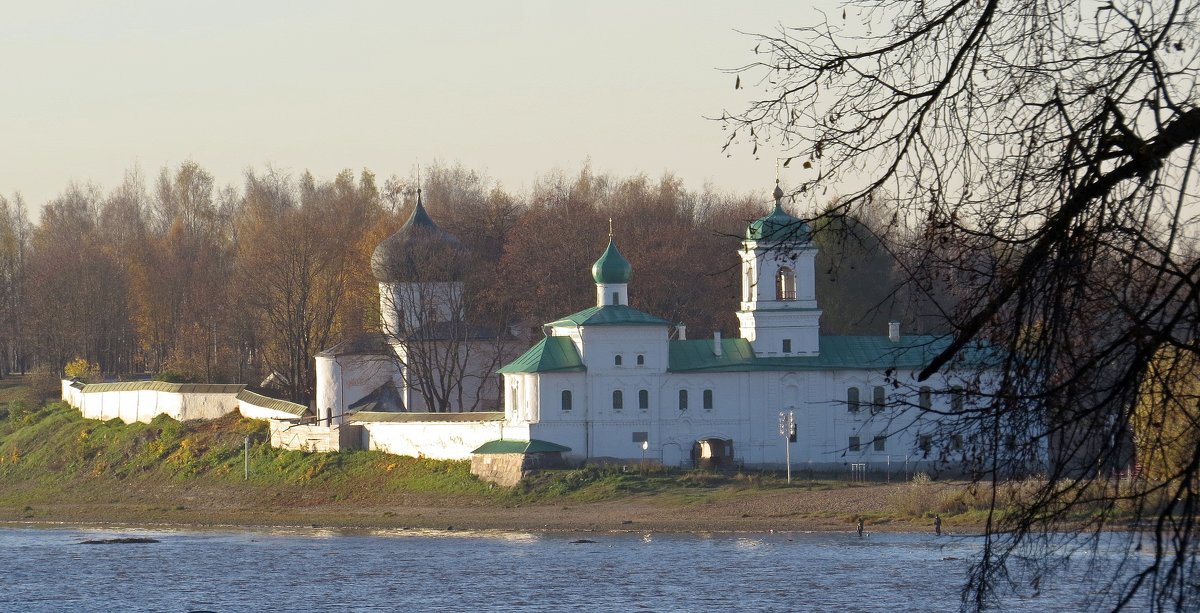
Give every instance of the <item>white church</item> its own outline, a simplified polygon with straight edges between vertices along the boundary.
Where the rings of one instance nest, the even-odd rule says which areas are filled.
[[[821,312],[815,290],[815,249],[808,224],[782,210],[783,191],[776,186],[774,211],[749,224],[739,252],[742,272],[738,338],[686,339],[685,328],[630,306],[629,281],[634,273],[613,238],[590,270],[596,285],[596,304],[544,325],[545,338],[500,368],[503,411],[429,413],[405,368],[404,329],[417,326],[399,296],[426,295],[421,311],[443,322],[454,319],[462,294],[461,282],[444,275],[428,281],[419,279],[407,250],[421,236],[421,249],[441,249],[450,257],[459,243],[435,225],[420,201],[406,225],[380,246],[373,261],[389,347],[334,349],[318,356],[317,411],[326,425],[363,425],[362,446],[404,454],[463,459],[481,445],[497,441],[522,442],[560,451],[568,461],[603,459],[650,461],[669,466],[782,466],[789,457],[793,465],[825,470],[866,463],[920,463],[951,459],[960,441],[935,441],[931,425],[917,420],[921,408],[961,403],[965,384],[943,378],[918,384],[914,376],[944,344],[932,336],[902,336],[896,322],[881,336],[822,336],[819,332]],[[496,379],[484,376],[466,393],[472,399],[489,395]],[[381,369],[378,354],[398,356]],[[390,408],[382,408],[380,398],[391,398]],[[422,290],[427,281],[436,291]]]
[[[630,306],[629,282],[634,273],[613,238],[590,270],[596,287],[596,304],[543,325],[544,337],[526,350],[511,332],[482,330],[465,326],[462,275],[468,256],[458,240],[435,225],[420,197],[407,223],[377,247],[371,265],[380,287],[382,334],[350,340],[315,355],[317,382],[314,406],[308,407],[254,394],[240,386],[180,386],[155,382],[96,384],[63,381],[63,397],[89,417],[143,422],[165,413],[178,419],[212,418],[237,409],[246,417],[269,420],[272,446],[320,451],[362,448],[435,459],[470,460],[479,475],[512,484],[539,460],[651,462],[673,467],[796,467],[822,471],[879,470],[885,466],[927,470],[955,465],[970,442],[937,427],[974,400],[988,373],[979,365],[918,382],[914,376],[946,345],[946,338],[902,335],[897,322],[879,336],[821,336],[821,310],[815,290],[815,249],[808,224],[782,210],[783,191],[776,186],[774,210],[749,224],[740,247],[741,289],[738,305],[739,337],[688,339],[684,327]]]

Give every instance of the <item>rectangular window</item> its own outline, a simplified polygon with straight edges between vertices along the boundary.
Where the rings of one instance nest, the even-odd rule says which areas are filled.
[[[849,437],[849,442],[848,446],[850,451],[857,452],[861,450],[860,437],[856,436]]]
[[[920,451],[927,453],[931,451],[932,447],[932,435],[920,435],[918,440],[919,440],[918,446]]]
[[[855,387],[850,387],[847,391],[847,405],[849,413],[858,413],[860,406],[860,395],[859,388]]]
[[[954,386],[951,390],[951,407],[953,411],[960,412],[964,409],[964,392],[962,387],[958,386]]]
[[[622,356],[623,355],[617,354],[614,357],[614,365],[617,366],[621,366],[623,361]]]
[[[882,434],[880,435],[876,435],[873,440],[874,451],[881,452],[886,450],[886,442],[887,434]]]
[[[919,393],[919,405],[922,410],[930,410],[932,406],[932,391],[930,387],[922,386]]]
[[[620,304],[619,299],[619,292],[613,292],[612,295],[612,304],[614,305],[618,305]]]
[[[632,443],[642,443],[648,441],[648,432],[632,432]]]
[[[612,408],[615,410],[621,410],[623,407],[623,392],[620,390],[615,390],[612,394]]]
[[[649,406],[649,394],[648,390],[643,389],[639,390],[638,397],[639,409],[644,410],[648,410]]]
[[[703,409],[711,411],[713,408],[713,390],[707,389],[703,391],[702,399]]]
[[[687,390],[679,390],[679,410],[682,411],[687,410],[688,406],[688,394]]]
[[[791,348],[791,339],[783,339],[782,344],[782,353],[791,353],[792,349]]]
[[[881,412],[884,409],[886,392],[884,386],[875,386],[873,392],[873,399],[871,411],[873,415]]]
[[[951,436],[951,449],[955,451],[960,451],[963,447],[963,438],[961,434],[955,434]]]

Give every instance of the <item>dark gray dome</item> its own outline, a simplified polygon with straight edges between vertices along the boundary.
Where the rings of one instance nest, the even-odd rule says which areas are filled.
[[[420,191],[418,191],[418,201],[411,215],[398,231],[380,243],[375,250],[371,259],[371,269],[377,280],[382,283],[459,280],[462,274],[466,252],[458,239],[441,229],[430,217],[423,204]]]

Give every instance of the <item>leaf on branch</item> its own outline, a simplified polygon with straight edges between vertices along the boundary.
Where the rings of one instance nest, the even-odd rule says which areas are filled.
[[[803,165],[804,169],[811,169],[812,167],[812,162],[810,161],[805,161]]]
[[[740,75],[737,75],[736,79],[735,80],[735,90],[740,89]]]

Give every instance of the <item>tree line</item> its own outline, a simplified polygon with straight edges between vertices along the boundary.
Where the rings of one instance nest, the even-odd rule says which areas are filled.
[[[210,172],[191,161],[161,171],[151,180],[134,169],[114,188],[72,184],[43,206],[34,223],[21,196],[0,199],[0,345],[6,372],[48,371],[56,375],[75,357],[97,363],[106,377],[154,374],[186,381],[259,383],[270,377],[286,397],[306,403],[314,388],[312,355],[345,338],[379,328],[379,297],[369,263],[374,248],[402,224],[416,203],[415,179],[392,176],[381,185],[373,173],[344,171],[329,179],[272,171],[246,171],[240,185],[221,186]],[[588,269],[606,245],[610,218],[619,247],[635,268],[630,291],[633,306],[686,325],[695,334],[735,333],[738,289],[737,248],[747,222],[770,211],[766,198],[686,188],[678,177],[612,176],[583,167],[576,173],[552,172],[539,177],[525,195],[512,193],[484,175],[457,165],[436,165],[422,173],[423,200],[435,220],[474,254],[467,280],[468,309],[481,314],[505,313],[510,324],[535,332],[542,323],[592,305],[595,291]],[[878,250],[868,224],[855,219],[849,225],[864,231],[845,232],[846,220],[834,223],[842,232],[816,232],[823,251],[818,267],[829,332],[882,334],[882,320],[898,315],[889,293],[896,268],[891,256]]]

